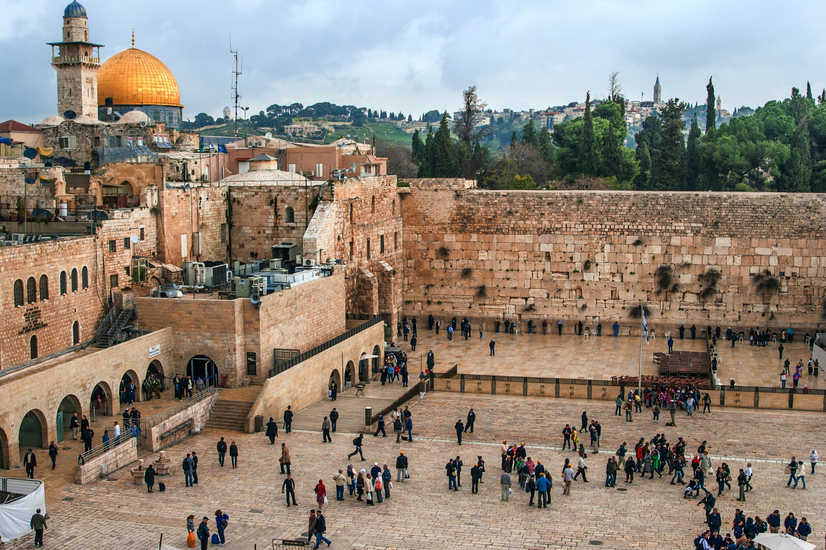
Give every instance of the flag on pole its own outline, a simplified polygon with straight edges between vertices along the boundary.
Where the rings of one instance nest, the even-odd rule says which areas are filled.
[[[647,322],[644,311],[644,307],[642,305],[641,308],[642,320],[643,326],[643,330],[647,346],[648,345],[650,345],[649,338],[649,334]]]

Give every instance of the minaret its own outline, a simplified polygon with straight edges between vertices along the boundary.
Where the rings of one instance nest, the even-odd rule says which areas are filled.
[[[89,42],[88,20],[85,8],[75,0],[64,9],[62,42],[48,43],[52,48],[52,65],[57,72],[58,114],[64,118],[71,119],[85,114],[95,120],[98,120],[97,75],[100,65],[99,48],[104,46]]]
[[[721,110],[721,96],[718,95],[716,99],[716,112],[718,117],[720,116]]]
[[[661,103],[662,101],[661,91],[661,87],[658,75],[654,86],[653,103],[656,105]]]

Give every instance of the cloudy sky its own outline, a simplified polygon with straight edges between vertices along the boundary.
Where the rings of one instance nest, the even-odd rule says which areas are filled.
[[[790,0],[782,3],[759,0],[632,1],[489,0],[343,0],[223,0],[82,0],[88,11],[91,41],[107,45],[101,52],[104,59],[130,46],[131,28],[136,30],[137,46],[161,59],[174,72],[181,89],[186,118],[204,111],[216,117],[231,100],[231,71],[230,38],[243,57],[243,73],[239,82],[244,104],[254,113],[274,103],[331,101],[418,115],[429,109],[459,109],[462,90],[475,83],[481,98],[494,108],[542,108],[584,99],[587,89],[598,97],[605,96],[608,73],[618,70],[627,97],[651,99],[654,80],[659,73],[664,96],[703,102],[707,80],[711,74],[725,108],[760,105],[771,99],[787,97],[792,86],[804,87],[808,79],[817,93],[826,86],[823,61],[826,56],[826,42],[820,38],[822,21],[826,20],[826,3],[821,0]],[[50,48],[44,43],[61,39],[62,11],[69,0],[0,0],[0,121],[12,118],[32,124],[56,112],[56,78],[49,64]]]

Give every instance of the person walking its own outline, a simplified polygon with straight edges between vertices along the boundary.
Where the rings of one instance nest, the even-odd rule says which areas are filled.
[[[476,418],[476,414],[472,408],[468,412],[467,418],[467,422],[465,423],[464,432],[466,433],[468,432],[473,433],[474,430],[474,426]]]
[[[566,445],[570,450],[571,446],[571,436],[573,431],[569,424],[566,424],[562,431],[563,439],[564,437],[562,450],[566,450]]]
[[[509,497],[511,490],[511,484],[512,484],[510,475],[506,472],[503,472],[500,477],[501,493],[501,501],[509,501]]]
[[[219,542],[218,546],[224,546],[226,541],[224,532],[228,524],[229,516],[219,509],[215,511],[216,530],[219,538]]]
[[[794,484],[793,488],[796,489],[798,484],[801,480],[803,485],[802,489],[806,491],[805,470],[805,465],[802,460],[797,462],[798,466],[797,470]]]
[[[793,456],[790,462],[786,467],[789,470],[790,476],[787,483],[787,487],[790,487],[792,482],[796,480],[797,464],[797,459]]]
[[[237,468],[238,454],[238,448],[235,441],[233,440],[230,445],[229,449],[229,453],[231,460],[232,468],[235,469]]]
[[[461,445],[462,441],[462,435],[464,431],[464,426],[461,420],[460,418],[454,426],[455,431],[457,436],[458,444]]]
[[[288,405],[287,409],[284,413],[283,417],[284,421],[284,427],[285,433],[291,433],[291,425],[294,415],[291,409],[291,405]]]
[[[279,461],[281,468],[281,474],[290,474],[291,458],[289,450],[286,446],[286,444],[282,442],[281,447],[281,456]]]
[[[292,498],[292,505],[297,505],[295,497],[295,483],[293,479],[289,473],[282,483],[282,494],[285,494],[286,501],[287,507],[290,507],[290,501]]]
[[[154,488],[156,471],[155,470],[153,464],[150,463],[145,472],[144,476],[144,480],[147,486],[147,492],[152,493]]]
[[[200,543],[201,550],[207,550],[210,540],[210,533],[208,527],[208,517],[204,516],[201,523],[200,523],[196,533]]]
[[[73,415],[70,421],[70,426],[72,434],[72,439],[77,440],[78,431],[79,431],[80,422],[78,418],[77,413],[73,413]]]
[[[633,412],[633,407],[631,399],[629,399],[625,404],[624,406],[626,419],[626,422],[633,422],[633,417],[632,410]]]
[[[347,479],[346,475],[344,473],[341,469],[332,477],[336,487],[336,501],[344,501],[344,489]]]
[[[331,423],[327,416],[325,416],[322,423],[322,427],[323,439],[322,443],[332,442],[330,435],[331,427]]]
[[[222,468],[224,466],[225,456],[228,450],[227,445],[222,436],[216,446],[218,454],[219,463]]]
[[[743,469],[740,469],[737,481],[739,488],[739,498],[736,500],[740,501],[745,502],[746,500],[745,494],[748,483],[748,478]]]
[[[193,484],[192,476],[192,472],[194,467],[194,463],[189,452],[186,456],[182,462],[182,467],[185,477],[185,487],[191,487]]]
[[[58,447],[53,439],[53,441],[51,441],[48,449],[48,453],[52,463],[52,470],[55,470],[56,464],[56,459],[58,455]]]
[[[456,468],[452,457],[445,466],[446,474],[448,478],[448,490],[459,491],[456,483]]]
[[[569,462],[566,458],[566,466],[563,470],[563,478],[564,486],[563,495],[570,496],[570,492],[572,483],[575,477],[575,474]]]
[[[626,460],[624,469],[626,474],[626,478],[625,483],[633,483],[634,474],[636,467],[633,456],[629,455],[628,459]]]
[[[616,406],[615,409],[615,416],[621,416],[621,413],[623,405],[623,399],[622,395],[618,395],[615,401]]]
[[[362,461],[365,461],[362,451],[363,437],[363,433],[359,433],[357,437],[353,439],[353,444],[355,449],[352,453],[348,454],[347,459],[349,459],[357,454],[359,455]]]
[[[387,437],[385,429],[385,422],[384,418],[382,414],[379,414],[379,417],[377,423],[377,428],[375,434],[374,432],[374,437],[377,437],[379,433],[381,433],[383,437]]]
[[[195,451],[192,451],[193,468],[192,472],[193,478],[193,484],[198,484],[198,475],[197,471],[198,465],[198,459],[197,455]]]
[[[402,422],[401,418],[397,416],[393,421],[393,427],[396,437],[396,444],[400,444],[401,440],[402,428]]]
[[[495,342],[492,338],[489,344],[490,354],[490,356],[495,356]]]
[[[482,475],[478,462],[477,461],[471,469],[472,490],[472,494],[478,494],[478,485]]]
[[[326,521],[322,513],[322,510],[318,509],[316,515],[315,527],[316,543],[314,548],[318,549],[322,541],[326,543],[328,547],[331,545],[331,541],[323,536],[326,531]]]
[[[573,479],[577,479],[582,474],[582,480],[587,483],[588,481],[586,477],[586,472],[587,468],[584,457],[581,453],[578,459],[578,468],[576,473]]]
[[[46,518],[41,514],[41,510],[39,507],[31,518],[30,521],[30,526],[35,532],[34,546],[43,546],[43,534],[45,529],[47,529]]]
[[[271,416],[266,426],[266,430],[265,434],[269,439],[272,446],[275,440],[278,436],[278,429],[277,424]]]
[[[404,451],[401,451],[398,457],[397,457],[395,466],[397,471],[397,482],[403,482],[408,476],[408,458],[404,455]]]
[[[337,421],[339,418],[339,413],[336,409],[335,406],[330,413],[329,417],[331,424],[331,429],[332,433],[336,433]]]
[[[307,544],[310,544],[311,540],[315,533],[315,529],[316,519],[315,510],[311,508],[308,523],[308,535]]]
[[[815,470],[818,460],[818,454],[817,452],[813,447],[810,452],[809,458],[811,466],[811,474],[813,475],[815,474]]]
[[[364,481],[364,490],[367,494],[366,500],[368,506],[374,506],[375,504],[374,493],[375,489],[372,478],[371,474],[366,474]]]

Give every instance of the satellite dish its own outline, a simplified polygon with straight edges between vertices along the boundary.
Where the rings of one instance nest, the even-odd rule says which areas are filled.
[[[71,110],[68,110],[64,112],[63,117],[64,118],[68,120],[72,120],[76,118],[77,116],[75,112]]]
[[[130,237],[131,242],[137,244],[140,240],[138,236],[134,234],[133,233]]]
[[[271,137],[273,137],[271,132],[267,132],[265,135],[265,138],[268,140],[273,138]]]

